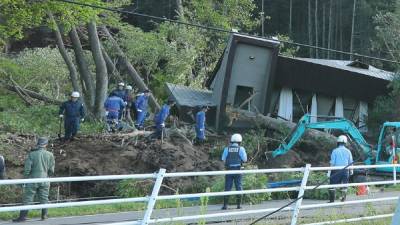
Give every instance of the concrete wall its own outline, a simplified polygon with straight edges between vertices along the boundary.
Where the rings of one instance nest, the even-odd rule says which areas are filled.
[[[253,99],[251,103],[256,106],[259,111],[263,113],[266,98],[266,94],[270,73],[268,68],[270,68],[271,64],[272,51],[268,48],[264,48],[257,46],[242,43],[238,43],[233,64],[232,71],[228,94],[227,103],[233,105],[236,92],[238,86],[243,86],[252,87],[255,92],[258,93]],[[253,107],[250,111],[256,111]]]

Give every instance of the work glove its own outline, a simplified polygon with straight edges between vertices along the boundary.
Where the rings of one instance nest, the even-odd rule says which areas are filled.
[[[84,118],[81,118],[81,122],[84,122]]]
[[[354,171],[352,170],[350,170],[350,175],[351,177],[354,173]]]
[[[327,173],[327,177],[330,178],[331,172],[332,171],[328,171]]]
[[[162,127],[164,128],[165,127],[165,123],[162,123],[161,126]]]
[[[109,112],[107,111],[105,111],[105,116],[108,116],[109,114]]]
[[[142,112],[142,110],[141,109],[137,109],[137,112]]]
[[[127,102],[125,100],[124,103],[125,107],[127,104]]]
[[[60,118],[62,119],[64,116],[63,114],[60,114],[59,117]]]

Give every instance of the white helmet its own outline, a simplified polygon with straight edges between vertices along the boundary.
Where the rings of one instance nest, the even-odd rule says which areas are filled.
[[[128,90],[132,90],[133,89],[131,85],[127,85],[126,88]]]
[[[118,83],[118,86],[122,86],[126,85],[122,82]]]
[[[241,143],[242,141],[242,136],[239,134],[233,134],[231,137],[231,143]]]
[[[347,142],[348,141],[346,136],[344,135],[340,135],[337,139],[337,143],[342,143],[346,144]]]
[[[73,93],[72,91],[71,97],[75,98],[79,98],[80,97],[80,93],[76,91],[74,91]]]

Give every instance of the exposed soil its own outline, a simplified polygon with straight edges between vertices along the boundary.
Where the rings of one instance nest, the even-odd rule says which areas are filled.
[[[169,172],[197,171],[212,170],[220,170],[224,167],[220,161],[210,159],[208,154],[207,147],[196,148],[180,138],[172,138],[162,143],[158,141],[149,142],[143,139],[133,138],[129,138],[125,136],[82,136],[77,140],[65,144],[55,139],[48,148],[54,153],[56,160],[56,176],[80,176],[124,174],[152,173],[159,170],[159,168],[165,168]],[[7,148],[2,149],[1,153],[6,157],[7,171],[8,178],[21,178],[22,174],[24,161],[29,149],[34,146],[35,140],[33,136],[9,134],[2,138],[2,142],[6,144]],[[97,182],[86,182],[83,186],[81,182],[74,182],[71,187],[72,193],[81,196],[94,195],[93,188],[97,191],[104,189],[104,187],[99,187]],[[180,179],[179,182],[168,180],[164,183],[173,189],[180,188],[185,188],[192,184],[191,179]],[[110,182],[100,182],[109,187]],[[113,190],[109,190],[109,195]]]

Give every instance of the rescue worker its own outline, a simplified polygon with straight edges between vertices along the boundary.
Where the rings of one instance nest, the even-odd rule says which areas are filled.
[[[224,148],[222,156],[222,161],[224,161],[226,170],[240,170],[243,163],[247,161],[247,155],[245,149],[241,146],[242,138],[241,134],[234,134],[231,136],[230,145]],[[225,176],[225,191],[231,191],[234,182],[235,185],[235,189],[238,191],[242,190],[242,174],[230,174]],[[237,209],[241,208],[242,195],[237,195],[236,198]],[[223,205],[222,210],[226,210],[228,205],[229,196],[224,196],[224,201]]]
[[[200,145],[204,143],[205,139],[205,130],[206,114],[208,107],[204,105],[205,106],[202,106],[200,111],[196,113],[196,125],[195,129],[196,133],[196,141],[195,143]]]
[[[0,180],[3,179],[5,179],[5,167],[6,169],[4,157],[1,155],[0,156]]]
[[[48,139],[44,137],[39,137],[36,148],[32,149],[29,153],[25,161],[24,172],[24,178],[28,179],[31,178],[46,178],[54,174],[55,161],[52,153],[46,150],[48,143]],[[40,204],[44,204],[48,203],[48,199],[50,186],[50,182],[40,183],[26,184],[24,188],[23,204],[26,205],[33,202],[35,195],[37,195]],[[21,210],[18,218],[14,219],[13,222],[21,222],[25,221],[29,210]],[[43,220],[47,219],[47,209],[42,209],[41,214],[41,219]]]
[[[122,110],[125,106],[125,105],[124,101],[113,91],[106,100],[104,104],[104,107],[106,111],[105,116],[106,114],[107,126],[107,130],[108,132],[112,131],[112,127],[115,127],[113,126],[114,124],[117,128],[118,127],[119,121],[119,114],[121,110],[122,107]]]
[[[333,150],[331,155],[330,166],[333,167],[337,166],[340,167],[345,167],[353,163],[353,159],[351,151],[345,147],[347,143],[347,137],[344,135],[340,135],[337,139],[337,147]],[[345,184],[349,182],[349,177],[353,174],[353,170],[344,169],[346,170],[338,170],[328,171],[328,177],[330,177],[330,184]],[[332,203],[335,201],[335,196],[336,192],[335,188],[329,188],[329,202]],[[342,196],[341,197],[341,201],[343,202],[346,200],[347,188],[342,188],[341,191]]]
[[[125,115],[126,121],[132,125],[134,123],[131,116],[131,111],[130,111],[132,107],[133,99],[133,89],[131,85],[127,85],[126,88],[126,100]]]
[[[146,90],[138,96],[135,102],[136,114],[136,121],[135,125],[137,129],[142,130],[144,129],[144,122],[146,117],[148,104],[148,100],[150,95],[150,91],[148,90]]]
[[[168,102],[162,106],[162,107],[158,113],[155,116],[154,120],[156,125],[156,129],[155,136],[160,139],[162,137],[164,130],[165,126],[165,122],[169,115],[171,107],[173,107],[175,103],[173,100],[168,100]]]
[[[124,89],[125,85],[123,82],[120,82],[115,90],[111,91],[114,92],[116,96],[121,97],[119,98],[123,99],[123,101],[126,101],[126,90]]]
[[[73,91],[75,92],[72,92],[70,100],[67,101],[62,104],[59,111],[59,116],[61,119],[64,118],[64,124],[65,134],[64,141],[73,140],[79,130],[80,122],[83,122],[85,114],[83,104],[78,100],[80,96],[79,92]]]

